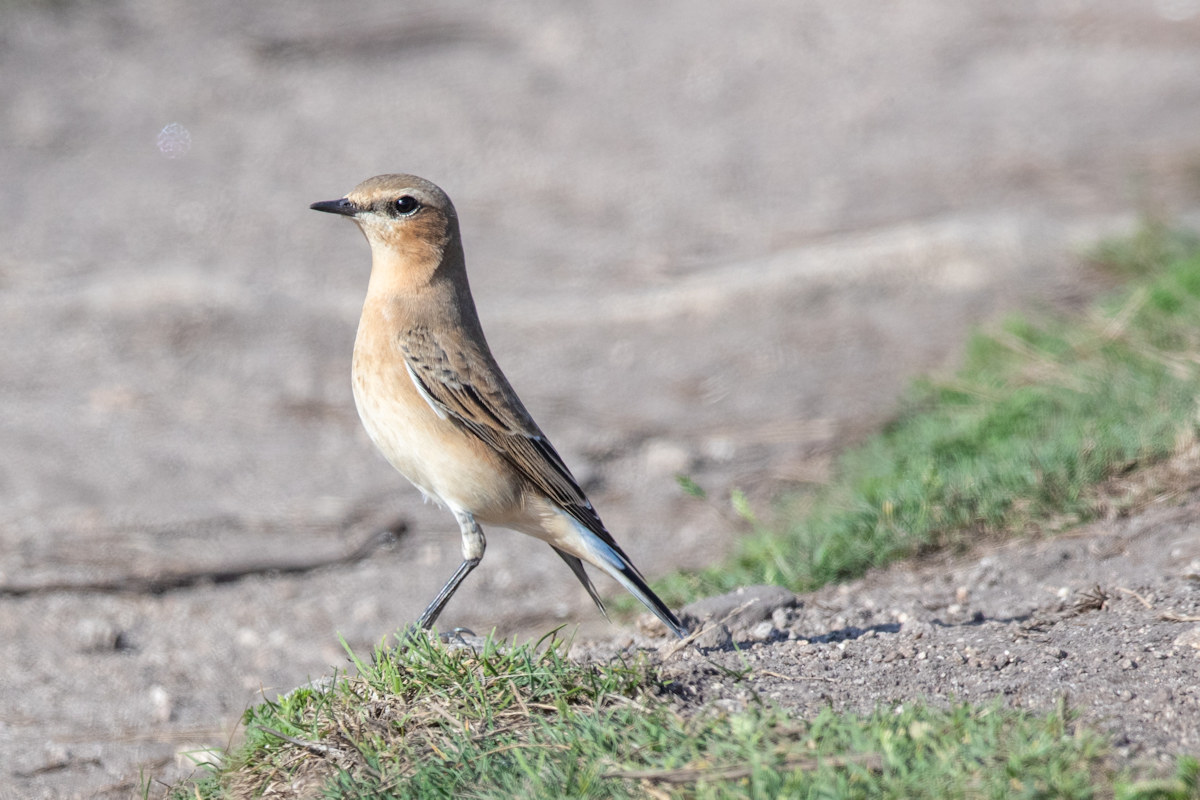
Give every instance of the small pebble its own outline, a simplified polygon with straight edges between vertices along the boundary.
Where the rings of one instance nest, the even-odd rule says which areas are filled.
[[[692,457],[688,450],[681,444],[663,439],[655,439],[648,442],[644,447],[642,456],[647,471],[653,475],[674,475],[688,472],[692,461]]]
[[[1176,647],[1187,647],[1200,649],[1200,626],[1197,626],[1185,631],[1177,636],[1173,642]]]
[[[164,723],[170,721],[173,713],[173,702],[171,696],[165,688],[159,685],[151,686],[149,694],[152,708],[152,719],[157,722]]]
[[[772,639],[777,632],[775,627],[771,621],[764,621],[754,626],[749,633],[749,639],[756,641],[766,641]]]
[[[745,710],[745,703],[739,700],[730,698],[724,698],[714,701],[713,705],[721,710],[731,714],[738,713]]]
[[[696,646],[702,649],[713,649],[722,650],[730,648],[733,642],[731,631],[727,625],[721,624],[715,626],[711,625],[705,628],[695,641]]]
[[[781,630],[788,628],[791,615],[790,610],[785,608],[776,608],[772,613],[771,620],[772,624],[777,628]]]
[[[78,648],[85,652],[93,652],[115,650],[120,649],[121,631],[110,621],[98,618],[82,618],[75,623],[75,635]]]

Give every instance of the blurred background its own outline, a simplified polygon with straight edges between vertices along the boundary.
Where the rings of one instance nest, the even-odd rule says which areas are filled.
[[[1080,254],[1099,237],[1130,229],[1139,218],[1179,219],[1200,209],[1200,0],[980,4],[827,2],[506,3],[501,5],[358,3],[11,0],[0,4],[0,455],[0,770],[0,797],[123,795],[145,770],[173,775],[177,752],[224,743],[245,704],[345,664],[337,635],[364,649],[414,618],[460,560],[452,517],[429,506],[376,454],[359,426],[349,388],[349,358],[370,255],[353,225],[307,210],[379,172],[413,172],[441,184],[458,206],[475,297],[497,359],[626,548],[648,575],[711,563],[738,533],[720,512],[681,493],[675,476],[686,474],[718,498],[739,487],[760,501],[823,478],[831,455],[885,419],[911,377],[953,366],[966,332],[1013,309],[1073,306],[1099,289]],[[486,560],[446,610],[442,623],[519,635],[582,622],[585,635],[614,635],[548,547],[494,530]],[[364,561],[339,562],[382,528],[405,529]],[[161,593],[165,577],[211,573],[210,579]]]

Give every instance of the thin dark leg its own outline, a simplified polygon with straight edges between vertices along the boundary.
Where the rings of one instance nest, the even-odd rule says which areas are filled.
[[[481,561],[486,547],[484,535],[471,514],[455,510],[455,516],[460,526],[462,541],[463,562],[422,614],[416,624],[417,628],[429,630],[461,583]]]
[[[450,579],[424,611],[416,623],[418,628],[427,630],[432,627],[437,618],[460,584],[466,577],[480,562],[481,558],[464,560]]]

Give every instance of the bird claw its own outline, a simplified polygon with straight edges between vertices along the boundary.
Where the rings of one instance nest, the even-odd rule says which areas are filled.
[[[479,650],[477,643],[470,640],[478,640],[479,638],[473,631],[465,627],[456,627],[448,631],[436,633],[437,638],[441,643],[455,647],[462,647]],[[395,650],[399,652],[406,651],[416,643],[418,637],[428,637],[433,631],[418,624],[413,624],[405,627],[396,636],[397,642]]]
[[[448,644],[453,642],[467,646],[471,646],[463,636],[476,637],[476,634],[471,630],[465,627],[455,627],[451,631],[439,633],[439,638],[443,643]]]

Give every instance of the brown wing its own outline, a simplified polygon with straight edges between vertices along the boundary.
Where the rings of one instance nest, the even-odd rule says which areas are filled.
[[[558,453],[537,426],[486,349],[467,349],[449,344],[428,328],[416,328],[404,332],[399,341],[410,376],[426,400],[439,415],[456,423],[496,451],[527,480],[574,518],[624,556]]]
[[[411,329],[399,341],[412,381],[436,413],[460,426],[496,451],[519,473],[610,549],[616,560],[606,558],[604,569],[640,600],[680,638],[687,636],[687,629],[655,593],[607,530],[563,461],[533,421],[485,347],[469,351],[449,346],[429,329]],[[579,557],[554,548],[576,575],[603,614],[604,606]]]

